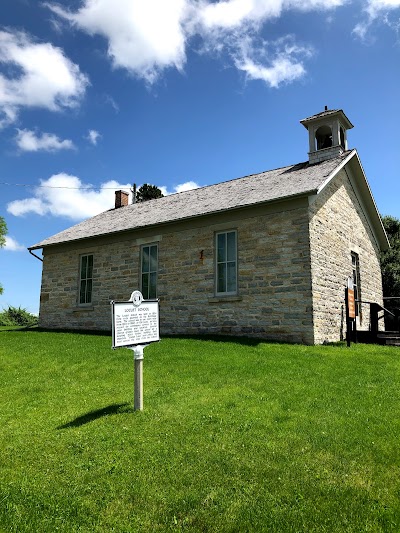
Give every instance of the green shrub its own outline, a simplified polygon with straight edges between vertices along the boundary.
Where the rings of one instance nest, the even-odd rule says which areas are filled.
[[[38,317],[28,312],[27,310],[20,307],[17,308],[12,306],[7,307],[9,308],[3,310],[0,314],[0,326],[32,326],[37,325],[38,321]]]

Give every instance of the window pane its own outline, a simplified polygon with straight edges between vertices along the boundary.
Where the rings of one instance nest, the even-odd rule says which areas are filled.
[[[216,293],[233,293],[237,292],[237,235],[235,230],[223,233],[217,234],[216,241],[216,252],[217,256],[216,263]]]
[[[217,237],[217,263],[226,261],[226,234],[218,234]]]
[[[157,283],[158,261],[158,244],[151,244],[153,245],[142,246],[142,292],[144,299],[155,298],[157,297]]]
[[[142,294],[144,299],[148,299],[149,297],[149,276],[147,273],[143,273],[145,274],[142,274]]]
[[[93,256],[91,255],[89,256],[87,256],[87,275],[86,277],[91,279],[93,274]]]
[[[142,248],[142,273],[149,272],[150,263],[149,260],[149,247],[147,246]]]
[[[79,295],[79,304],[90,304],[92,300],[92,289],[93,267],[93,255],[81,255],[80,262],[80,272]]]
[[[156,298],[156,289],[157,275],[155,272],[150,274],[149,291],[149,298]]]
[[[85,300],[85,295],[86,281],[82,280],[80,284],[80,303],[86,303]]]
[[[235,232],[231,232],[227,234],[227,261],[236,261],[236,234]]]
[[[80,274],[81,279],[86,279],[87,260],[87,256],[82,256],[81,259],[81,276]]]
[[[157,270],[157,246],[155,245],[150,247],[150,271],[152,272],[156,272]]]
[[[91,303],[92,297],[92,281],[91,279],[87,281],[86,288],[86,299],[85,303]]]
[[[222,263],[217,265],[217,292],[226,292],[226,263]]]
[[[356,300],[362,299],[360,283],[359,257],[357,253],[353,252],[351,254],[352,264],[352,268],[354,288],[354,296]],[[356,315],[362,318],[361,315],[362,310],[361,303],[357,301],[356,306]]]
[[[235,292],[236,290],[236,263],[234,262],[230,262],[228,263],[227,264],[227,292]]]

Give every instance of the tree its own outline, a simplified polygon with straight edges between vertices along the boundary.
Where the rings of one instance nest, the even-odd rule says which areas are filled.
[[[390,216],[384,216],[382,219],[384,227],[388,236],[390,247],[389,249],[381,254],[381,265],[383,284],[383,295],[389,297],[400,296],[400,221],[394,217]]]
[[[383,289],[383,295],[391,298],[383,300],[385,308],[394,313],[395,317],[385,313],[385,325],[387,330],[394,330],[398,331],[399,327],[400,307],[400,221],[394,217],[385,215],[382,219],[390,244],[390,248],[386,251],[381,253],[381,265]]]
[[[9,306],[8,308],[3,310],[0,314],[0,326],[22,326],[29,327],[38,324],[38,317],[30,313],[25,309]]]
[[[5,235],[6,237],[7,230],[7,226],[5,221],[3,217],[0,216],[0,248],[4,247],[6,242]],[[3,288],[0,284],[0,294],[4,293],[3,292]]]
[[[136,202],[142,202],[163,197],[162,191],[157,187],[156,186],[145,183],[136,191]]]

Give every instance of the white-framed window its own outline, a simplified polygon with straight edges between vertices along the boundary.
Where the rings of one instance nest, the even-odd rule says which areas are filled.
[[[91,304],[92,302],[93,271],[93,254],[80,255],[80,274],[79,297],[79,304],[84,305]]]
[[[357,300],[361,300],[360,272],[359,261],[359,255],[355,252],[351,252],[352,268],[352,273],[354,293],[354,297],[356,301],[356,315],[361,317],[361,303],[357,302]]]
[[[220,232],[216,233],[216,295],[232,295],[237,294],[237,230],[232,230],[230,231]]]
[[[150,244],[146,245],[143,245],[141,249],[141,291],[144,299],[148,299],[157,298],[157,286],[158,264],[158,244]]]

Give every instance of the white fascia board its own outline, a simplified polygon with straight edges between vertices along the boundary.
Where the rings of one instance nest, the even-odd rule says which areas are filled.
[[[331,181],[350,160],[351,159],[357,154],[356,150],[352,150],[348,155],[329,175],[326,179],[319,187],[317,190],[317,194],[319,194]]]
[[[378,245],[383,252],[390,247],[388,239],[377,207],[359,157],[357,152],[354,148],[343,161],[337,166],[320,186],[317,191],[317,195],[331,182],[340,171],[348,165],[349,172],[345,169],[348,178],[363,208],[366,217]],[[358,180],[354,174],[358,170]]]
[[[380,214],[375,201],[362,165],[357,152],[355,153],[356,157],[351,162],[346,171],[348,177],[362,204],[368,221],[381,250],[384,251],[391,247],[390,246],[388,238],[384,228]],[[358,176],[354,175],[358,172]]]

